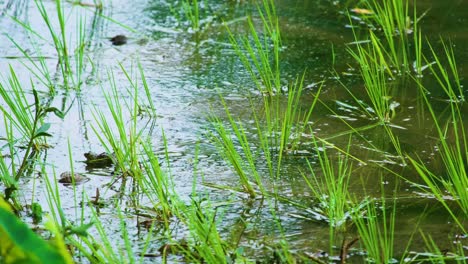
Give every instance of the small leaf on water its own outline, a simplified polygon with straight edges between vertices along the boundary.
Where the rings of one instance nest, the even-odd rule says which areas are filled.
[[[371,15],[375,13],[372,10],[360,8],[354,8],[350,10],[350,11],[360,15]]]
[[[39,98],[37,91],[35,89],[31,90],[33,91],[34,99],[35,100],[34,104],[36,109],[40,108],[39,107],[39,101],[40,103]]]
[[[76,227],[71,227],[70,226],[68,235],[74,234],[85,237],[88,235],[87,230],[95,223],[91,222],[90,223],[84,224],[80,226]]]
[[[36,132],[33,137],[33,139],[36,138],[43,136],[51,137],[50,136],[52,135],[50,134],[45,131],[49,130],[49,129],[51,125],[50,123],[44,123]]]
[[[45,123],[37,130],[36,134],[38,133],[42,133],[47,131],[47,129],[48,131],[51,125],[50,123]]]
[[[64,113],[62,111],[55,107],[49,107],[43,110],[47,113],[52,112],[58,117],[62,119],[64,118]]]
[[[36,224],[40,223],[42,221],[43,213],[42,208],[40,204],[36,202],[33,202],[31,206],[33,222]]]

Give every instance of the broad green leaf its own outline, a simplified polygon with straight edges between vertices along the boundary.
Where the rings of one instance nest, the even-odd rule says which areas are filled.
[[[14,215],[6,202],[0,197],[0,256],[4,263],[47,263],[56,264],[69,263],[68,259],[62,255],[53,247],[33,232],[26,224],[21,221]]]
[[[50,136],[52,135],[46,132],[47,131],[48,131],[51,125],[50,123],[44,123],[36,132],[33,137],[33,139],[43,136],[51,137]]]
[[[44,111],[47,113],[52,112],[58,117],[62,119],[64,118],[64,113],[62,111],[55,107],[49,107],[44,109]]]

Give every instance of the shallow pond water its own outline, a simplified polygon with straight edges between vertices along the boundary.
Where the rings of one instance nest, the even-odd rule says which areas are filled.
[[[52,137],[47,140],[50,147],[41,156],[40,162],[52,181],[54,176],[70,169],[70,159],[75,170],[91,179],[75,188],[58,183],[64,213],[70,219],[91,219],[90,210],[79,205],[82,195],[93,198],[99,188],[101,199],[109,204],[100,209],[100,218],[111,236],[119,241],[121,234],[113,202],[121,198],[135,253],[143,248],[145,232],[137,225],[141,218],[132,212],[132,199],[125,194],[132,186],[115,177],[113,166],[91,166],[86,163],[85,153],[106,151],[98,138],[96,112],[101,110],[110,118],[105,96],[115,84],[121,98],[131,101],[131,85],[122,68],[139,84],[139,97],[146,98],[139,78],[138,64],[143,69],[157,116],[142,112],[136,124],[144,136],[150,138],[157,155],[162,159],[167,155],[176,192],[188,202],[194,188],[210,197],[213,203],[225,203],[219,227],[222,237],[228,240],[238,239],[250,256],[268,255],[269,249],[284,237],[294,252],[327,252],[329,228],[316,214],[290,202],[275,202],[276,215],[272,215],[271,204],[246,199],[246,195],[219,189],[212,186],[239,186],[239,179],[210,140],[210,116],[218,116],[227,123],[221,95],[232,115],[245,125],[249,138],[256,139],[252,112],[262,110],[262,95],[257,92],[254,83],[237,56],[222,22],[226,20],[235,34],[245,34],[249,29],[245,26],[246,16],[256,9],[249,1],[205,1],[201,19],[202,31],[191,33],[190,23],[180,18],[181,14],[172,9],[180,2],[143,0],[129,1],[108,1],[101,12],[92,7],[63,3],[69,47],[76,47],[78,25],[83,22],[88,43],[84,66],[73,73],[81,72],[80,89],[64,90],[61,77],[54,77],[56,94],[47,98],[47,89],[34,74],[38,72],[21,52],[9,38],[13,40],[31,56],[42,56],[51,73],[58,71],[57,62],[58,58],[48,31],[33,0],[0,1],[0,34],[0,70],[3,84],[8,82],[9,67],[13,68],[32,102],[31,82],[54,107],[67,112],[64,119],[48,116]],[[340,1],[277,0],[276,4],[283,40],[281,55],[282,82],[285,87],[304,73],[304,95],[300,105],[310,105],[322,81],[321,101],[312,114],[313,133],[346,150],[350,141],[349,125],[357,129],[376,123],[357,110],[357,103],[344,88],[342,83],[359,98],[366,98],[358,68],[345,48],[354,40],[346,12],[352,6]],[[414,234],[410,248],[413,252],[424,252],[425,245],[416,229],[423,230],[439,243],[440,248],[450,248],[459,230],[444,209],[435,199],[422,195],[417,187],[388,172],[392,170],[410,181],[420,182],[414,169],[401,163],[383,127],[376,126],[351,137],[350,153],[361,161],[354,164],[349,190],[356,198],[381,196],[383,181],[388,198],[396,197],[395,256],[401,257],[409,239]],[[398,104],[392,130],[399,139],[404,152],[416,155],[430,167],[443,174],[441,161],[437,154],[437,137],[430,114],[421,109],[415,82],[404,80],[393,85],[397,86],[391,100]],[[436,50],[443,50],[439,38],[450,39],[453,45],[462,85],[465,81],[468,52],[465,47],[468,36],[468,3],[463,1],[432,1],[416,1],[419,13],[427,12],[421,19],[422,32]],[[312,167],[319,170],[315,146],[305,141],[302,152],[285,156],[279,179],[265,179],[265,184],[274,186],[282,197],[316,209],[316,202],[301,173],[308,170],[307,160],[312,161]],[[38,172],[21,181],[21,201],[31,204],[31,196],[46,208],[45,183]],[[443,119],[448,106],[433,77],[428,76],[423,79],[425,87],[430,91],[435,113]],[[122,33],[130,38],[125,45],[115,46],[108,39]],[[357,237],[353,227],[340,235],[335,246],[339,247],[342,239]],[[47,12],[55,19],[55,2],[42,1]],[[362,263],[361,252],[355,249],[349,262]],[[156,252],[164,242],[155,240],[148,252]],[[31,26],[38,36],[14,21],[12,17]],[[130,126],[130,113],[125,113],[126,126]],[[276,217],[281,220],[282,232],[278,229]],[[467,112],[465,103],[460,111]],[[185,229],[177,235],[183,238]],[[0,128],[0,136],[7,131]],[[194,176],[199,184],[194,187]],[[148,262],[161,260],[148,258]],[[163,133],[167,142],[164,146]]]

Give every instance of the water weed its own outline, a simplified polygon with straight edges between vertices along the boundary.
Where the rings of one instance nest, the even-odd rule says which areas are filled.
[[[429,45],[434,61],[430,63],[429,59],[426,59],[428,65],[430,65],[430,69],[438,84],[443,90],[448,98],[449,102],[464,102],[464,94],[463,87],[461,84],[456,62],[456,56],[455,56],[451,42],[447,43],[442,39],[440,39],[445,54],[446,63],[443,63],[442,58],[439,57],[430,43]]]
[[[349,217],[350,217],[348,207],[348,196],[349,180],[351,176],[352,168],[350,161],[346,155],[339,155],[335,164],[327,153],[327,147],[323,145],[319,145],[317,141],[315,141],[315,146],[316,145],[320,171],[321,175],[318,175],[310,162],[308,162],[310,177],[307,177],[305,173],[302,174],[310,190],[318,201],[321,212],[316,213],[320,213],[330,226],[337,228],[344,228],[344,225]]]
[[[450,103],[450,116],[447,123],[441,124],[426,95],[423,96],[434,123],[439,141],[438,145],[440,149],[438,154],[442,160],[445,175],[440,175],[429,168],[424,164],[420,158],[409,156],[409,160],[421,178],[428,188],[429,194],[435,197],[447,210],[461,229],[466,230],[460,217],[456,215],[455,211],[447,200],[454,200],[456,205],[466,214],[468,211],[468,197],[466,193],[466,188],[468,188],[468,176],[466,173],[466,161],[467,140],[461,110],[458,104],[454,102]],[[452,133],[453,141],[449,141],[446,133]],[[422,192],[427,192],[426,188],[421,188]],[[448,198],[447,194],[452,197]]]
[[[261,18],[263,29],[263,36],[259,35],[253,20],[250,16],[247,20],[251,40],[248,36],[239,38],[233,35],[230,29],[226,26],[231,42],[235,51],[242,63],[246,68],[260,93],[265,94],[270,96],[275,94],[281,92],[281,82],[279,66],[280,62],[281,38],[279,26],[274,3],[270,0],[263,0],[262,5],[258,5],[258,10]],[[270,46],[273,46],[273,51],[270,50]],[[259,80],[257,77],[259,74]]]
[[[254,186],[251,182],[251,174],[255,184],[262,188],[262,182],[255,163],[255,157],[245,132],[241,124],[237,124],[235,120],[230,116],[226,106],[229,122],[238,141],[241,147],[241,151],[238,151],[229,131],[228,132],[219,118],[215,117],[212,120],[216,134],[213,134],[212,139],[221,151],[227,161],[229,161],[234,170],[239,177],[242,188],[249,196],[253,198],[257,195]],[[244,155],[243,157],[240,153]]]
[[[395,228],[396,206],[396,201],[394,201],[392,209],[388,212],[384,196],[381,200],[367,202],[365,213],[358,211],[353,212],[352,219],[357,228],[359,235],[359,242],[368,254],[368,261],[382,263],[391,263],[396,261],[394,258],[394,242]],[[379,208],[382,208],[380,216]],[[379,205],[375,203],[382,203]]]
[[[1,134],[0,189],[22,219],[44,234],[62,239],[75,261],[96,263],[179,262],[233,263],[366,262],[385,263],[400,261],[424,262],[463,261],[463,236],[455,236],[454,255],[443,256],[440,227],[465,233],[466,197],[466,141],[462,71],[457,64],[464,65],[452,43],[429,44],[420,28],[420,19],[410,1],[354,1],[361,9],[356,9],[351,32],[339,11],[353,1],[299,1],[293,5],[267,0],[256,2],[208,1],[137,1],[123,8],[113,4],[109,18],[97,11],[89,32],[86,16],[77,5],[88,6],[87,10],[108,7],[97,1],[82,4],[56,0],[49,2],[36,0],[32,7],[31,24],[17,19],[25,36],[11,34],[6,53],[19,51],[24,61],[2,53],[0,61],[13,59],[7,78],[0,83]],[[143,41],[130,41],[116,47],[107,41],[124,25],[118,19],[135,24],[134,34],[149,36]],[[412,220],[421,218],[417,201],[427,204],[442,204],[436,219]],[[423,241],[401,251],[401,242],[408,229],[412,232],[419,227]],[[63,186],[54,172],[69,163],[69,182]],[[103,147],[104,166],[92,164],[91,151]],[[169,30],[160,26],[176,19],[183,30]],[[63,110],[75,92],[80,100],[73,100],[66,112],[50,107],[59,104]],[[228,22],[223,27],[210,24],[218,14]],[[52,220],[55,226],[44,232],[41,218]],[[77,171],[84,171],[89,181],[80,185]],[[93,77],[84,82],[89,63],[93,68]],[[335,69],[346,68],[342,74],[328,73],[331,64]],[[403,185],[389,196],[393,184]],[[412,201],[402,206],[400,202],[407,197]],[[99,18],[104,18],[113,24],[101,24]],[[395,216],[401,208],[405,219]],[[32,40],[26,46],[22,41],[23,37]],[[41,25],[47,36],[37,32]],[[23,73],[33,77],[24,82]],[[210,15],[211,7],[221,12]],[[430,14],[440,19],[439,11]]]
[[[374,0],[362,2],[366,9],[369,10],[369,14],[363,16],[362,18],[370,28],[369,33],[370,42],[379,53],[382,65],[385,65],[387,71],[391,76],[404,74],[411,72],[413,63],[411,63],[411,59],[415,59],[416,65],[421,65],[420,47],[416,37],[419,35],[419,27],[418,23],[422,16],[417,18],[416,9],[416,4],[414,4],[414,9],[412,15],[409,8],[409,1],[393,0],[383,2]],[[380,30],[382,34],[374,33]],[[409,36],[413,34],[415,37],[413,39]],[[412,39],[416,41],[411,43]],[[411,48],[413,43],[414,49]]]
[[[4,115],[8,138],[11,152],[13,145],[24,144],[25,148],[21,161],[18,165],[17,169],[14,173],[14,183],[7,181],[8,187],[5,194],[5,199],[9,200],[16,189],[15,185],[28,171],[31,172],[36,156],[47,146],[45,138],[52,136],[48,131],[52,124],[43,121],[49,113],[53,113],[58,117],[63,118],[63,113],[55,107],[50,107],[47,102],[43,103],[40,99],[38,93],[31,82],[34,103],[30,106],[23,87],[20,84],[15,72],[10,66],[9,88],[0,83],[0,95],[6,104],[6,106],[0,106],[0,109]],[[18,202],[14,201],[15,205],[19,206]],[[16,169],[16,164],[11,166]],[[15,151],[14,156],[18,155]],[[12,164],[14,163],[14,159],[12,159]]]
[[[113,153],[118,170],[124,177],[129,176],[137,179],[142,176],[138,161],[140,139],[141,131],[137,128],[138,104],[138,90],[136,86],[132,87],[134,88],[131,95],[133,99],[129,102],[128,100],[123,100],[119,94],[113,73],[109,70],[108,74],[112,90],[104,96],[112,118],[112,123],[109,122],[106,114],[102,111],[96,108],[93,114],[97,124],[93,128],[97,136],[109,154]],[[126,116],[130,121],[128,132],[126,128]]]

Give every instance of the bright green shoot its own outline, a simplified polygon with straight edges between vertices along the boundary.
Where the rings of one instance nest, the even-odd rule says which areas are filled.
[[[447,197],[450,196],[464,213],[468,215],[468,194],[466,191],[468,188],[468,175],[466,169],[467,158],[466,153],[468,145],[468,141],[463,122],[463,115],[458,104],[450,103],[451,116],[445,125],[440,124],[436,115],[423,90],[421,93],[425,101],[431,115],[436,128],[439,139],[439,153],[444,165],[445,171],[445,175],[433,172],[420,160],[410,157],[409,158],[412,164],[421,178],[429,188],[430,192],[447,210],[461,229],[465,232],[465,228],[461,221],[456,215],[454,210],[447,201]],[[422,188],[423,192],[428,189]],[[447,137],[450,132],[451,136]]]
[[[320,173],[317,172],[312,163],[307,160],[311,177],[307,177],[304,173],[302,174],[310,190],[319,202],[319,206],[322,210],[320,213],[332,227],[343,229],[347,219],[351,217],[350,214],[348,199],[349,194],[348,190],[349,186],[349,181],[352,171],[352,164],[347,153],[338,153],[335,158],[330,155],[326,145],[318,142],[315,137],[313,140],[317,153]],[[349,146],[351,146],[351,138],[350,138],[346,152],[349,152]]]
[[[51,124],[44,122],[44,118],[51,112],[63,119],[63,113],[54,107],[50,107],[46,104],[42,103],[37,92],[34,87],[33,83],[31,82],[34,103],[30,106],[25,92],[19,81],[13,68],[10,66],[9,88],[0,83],[0,95],[6,105],[0,106],[0,110],[6,118],[6,128],[10,138],[10,150],[13,143],[21,142],[26,145],[22,160],[14,177],[15,183],[26,174],[34,163],[36,157],[40,151],[46,144],[45,138],[51,136],[48,132]],[[11,196],[13,189],[7,189],[5,198],[8,200]],[[20,134],[19,137],[13,137],[15,132]],[[12,165],[13,169],[17,166]]]
[[[280,152],[279,164],[281,164],[281,156],[283,152],[293,152],[299,148],[302,133],[306,131],[309,126],[310,117],[317,102],[323,85],[323,81],[314,96],[314,100],[306,107],[305,111],[300,108],[303,90],[304,74],[301,79],[297,78],[290,88],[288,94],[288,100],[285,109],[280,109],[281,111],[277,118],[280,119],[281,131],[281,136],[279,148]]]
[[[262,94],[273,95],[281,91],[280,70],[279,70],[281,43],[281,38],[278,20],[273,0],[264,0],[262,7],[258,6],[259,13],[262,20],[263,30],[263,36],[259,36],[253,20],[250,16],[248,19],[248,24],[252,40],[248,37],[239,38],[235,37],[228,27],[226,27],[232,44],[236,53],[249,73],[257,88]],[[259,81],[257,75],[261,76]],[[273,51],[270,50],[272,45]]]
[[[443,63],[430,43],[429,45],[434,59],[434,63],[430,62],[426,59],[427,63],[431,65],[430,69],[437,81],[440,86],[444,91],[448,97],[450,102],[462,102],[465,100],[463,92],[463,87],[460,82],[460,78],[458,73],[456,61],[455,54],[453,50],[451,42],[445,43],[441,37],[441,42],[444,50],[446,59],[448,64],[448,67]]]
[[[230,125],[233,130],[235,135],[241,146],[241,151],[244,155],[242,157],[233,140],[230,132],[226,130],[221,120],[216,117],[212,117],[212,124],[214,125],[215,133],[211,136],[214,142],[224,157],[231,165],[233,169],[239,177],[240,183],[244,191],[250,195],[253,199],[257,195],[254,187],[250,180],[250,175],[254,175],[255,182],[258,186],[262,186],[260,178],[255,163],[255,159],[249,142],[247,138],[243,127],[235,122],[228,112]]]
[[[203,199],[196,194],[193,194],[191,203],[188,207],[179,203],[179,218],[183,219],[188,228],[190,237],[188,239],[190,248],[187,248],[181,245],[180,250],[188,260],[192,263],[206,262],[207,263],[227,263],[226,253],[227,245],[221,238],[216,225],[219,220],[217,214],[217,210],[212,208],[208,199]]]
[[[112,123],[110,123],[107,114],[96,108],[93,114],[98,127],[92,127],[101,143],[106,149],[108,153],[114,153],[117,166],[124,176],[131,176],[137,178],[141,176],[141,171],[138,160],[140,137],[142,132],[137,129],[138,103],[138,89],[135,89],[131,95],[132,100],[131,102],[121,99],[118,90],[113,73],[108,72],[111,88],[111,92],[105,95],[106,102],[110,112]],[[130,126],[127,125],[126,117],[130,120]],[[124,113],[130,113],[126,115]]]
[[[380,122],[385,123],[389,122],[393,117],[394,113],[391,109],[390,104],[391,93],[390,88],[386,81],[388,77],[386,71],[388,68],[385,61],[382,57],[381,50],[377,46],[370,44],[357,44],[357,51],[349,49],[350,54],[354,57],[356,61],[360,66],[360,71],[365,85],[365,89],[372,104],[373,113],[368,110],[366,110],[369,114],[377,116]]]
[[[381,1],[374,0],[370,1],[362,1],[365,7],[373,13],[363,18],[375,28],[381,29],[383,33],[383,39],[376,41],[378,38],[373,31],[369,31],[371,42],[382,51],[382,58],[386,65],[391,67],[386,68],[393,77],[391,69],[395,69],[399,72],[410,72],[411,65],[410,60],[411,56],[410,43],[410,35],[414,34],[416,41],[419,34],[418,21],[421,19],[416,16],[416,5],[414,5],[414,11],[412,15],[409,10],[409,1],[395,0]],[[415,41],[414,49],[416,65],[420,64],[420,42]]]
[[[191,23],[191,24],[193,31],[198,32],[200,29],[200,21],[199,4],[197,0],[192,0],[194,1],[188,0],[183,0],[182,3],[182,8],[187,18]]]
[[[85,68],[84,61],[84,56],[86,49],[86,45],[87,41],[85,31],[86,33],[86,19],[83,19],[83,16],[78,16],[77,20],[76,37],[76,47],[73,55],[70,52],[70,45],[67,39],[67,29],[65,13],[62,5],[64,0],[55,0],[57,20],[60,31],[59,33],[54,29],[55,25],[42,1],[34,0],[35,3],[40,13],[42,18],[48,29],[58,56],[58,63],[65,87],[67,89],[71,88],[79,90],[82,84],[82,74]],[[40,68],[27,54],[27,57],[34,66],[48,81],[48,85],[52,91],[53,89],[49,72],[46,68],[45,63],[42,59]],[[26,25],[23,23],[20,24],[36,36],[41,36],[44,34],[39,34],[32,29],[30,25]],[[74,54],[75,66],[73,70],[71,58]],[[26,54],[16,43],[14,44],[25,54]],[[36,48],[37,51],[40,55],[40,51]],[[37,76],[40,74],[34,74]]]
[[[392,209],[389,211],[386,204],[385,197],[382,197],[381,199],[374,202],[368,202],[367,204],[365,213],[358,211],[354,211],[352,216],[354,224],[356,225],[360,237],[359,239],[360,243],[367,252],[368,254],[369,261],[379,263],[392,263],[394,261],[394,240],[395,226],[396,204],[396,200],[393,201]]]
[[[59,63],[63,77],[67,88],[68,77],[71,72],[71,67],[67,45],[66,30],[65,22],[64,11],[62,7],[62,0],[55,0],[56,7],[56,11],[60,29],[60,33],[55,32],[54,27],[47,11],[42,1],[34,0],[35,3],[45,23],[48,28],[52,38],[57,54],[59,58]]]
[[[330,225],[329,234],[329,239],[330,243],[329,254],[332,255],[335,241],[335,235],[337,231],[345,231],[347,219],[351,218],[348,200],[349,194],[349,181],[352,171],[352,165],[347,154],[338,154],[336,160],[329,155],[327,148],[323,143],[319,144],[314,137],[314,144],[317,151],[319,167],[320,172],[316,172],[317,169],[308,161],[310,177],[303,173],[301,173],[307,185],[309,190],[313,193],[314,197],[318,202],[318,210],[314,210],[314,213],[319,214]],[[351,141],[348,145],[350,147]],[[355,210],[356,208],[351,209]]]
[[[145,177],[142,177],[141,182],[141,187],[147,198],[150,200],[158,214],[164,222],[166,228],[168,228],[170,219],[174,214],[175,207],[173,204],[178,198],[174,189],[171,178],[164,172],[160,166],[160,163],[153,150],[149,142],[142,143],[144,149],[145,159],[142,163],[145,173]]]

